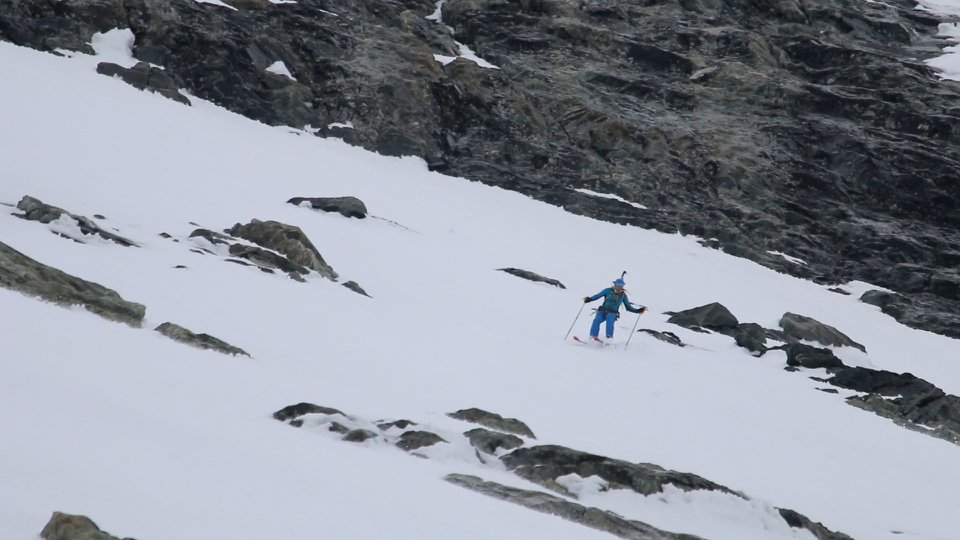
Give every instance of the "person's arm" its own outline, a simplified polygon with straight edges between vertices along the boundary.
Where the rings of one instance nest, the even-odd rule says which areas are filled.
[[[606,295],[610,289],[608,288],[603,290],[592,296],[586,297],[584,297],[584,303],[588,303],[589,302],[594,301]]]
[[[646,310],[645,306],[634,307],[625,293],[623,301],[625,306],[627,310],[634,313],[638,313],[643,314]]]

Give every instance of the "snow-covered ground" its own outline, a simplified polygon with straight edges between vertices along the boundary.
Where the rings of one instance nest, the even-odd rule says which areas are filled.
[[[664,312],[720,301],[743,321],[774,328],[786,310],[813,317],[844,331],[869,349],[836,351],[848,363],[913,374],[960,394],[960,343],[903,326],[856,298],[870,286],[852,282],[848,297],[700,246],[695,239],[593,221],[503,190],[431,173],[419,159],[384,157],[295,130],[263,126],[196,99],[189,108],[96,74],[92,57],[60,58],[0,43],[0,103],[5,104],[0,138],[0,202],[13,205],[25,194],[85,216],[103,215],[100,225],[140,244],[137,249],[104,242],[75,243],[0,206],[0,241],[44,263],[117,290],[124,298],[147,305],[145,328],[136,329],[0,289],[0,538],[33,539],[54,510],[88,515],[110,532],[143,540],[346,538],[610,538],[606,534],[461,489],[441,480],[446,473],[463,472],[536,490],[534,485],[481,466],[464,451],[419,461],[390,446],[342,442],[272,420],[272,412],[301,400],[338,408],[366,419],[408,418],[444,431],[466,430],[444,414],[472,406],[527,421],[542,442],[698,474],[753,497],[749,503],[715,494],[670,492],[646,498],[623,492],[602,492],[595,478],[563,480],[584,502],[662,528],[717,539],[812,538],[771,519],[771,506],[793,509],[860,540],[951,539],[960,531],[960,448],[854,408],[803,374],[786,373],[781,351],[755,359],[725,336],[696,334],[666,323]],[[371,299],[315,275],[302,283],[191,251],[201,241],[187,238],[198,225],[217,231],[256,218],[300,226],[343,279],[359,281]],[[695,347],[680,349],[638,333],[627,349],[590,350],[561,340],[586,296],[608,285],[624,269],[632,300],[650,307],[640,327],[673,331]],[[250,352],[252,357],[232,357],[179,345],[150,330],[165,320],[214,335]],[[286,204],[291,196],[359,196],[374,217],[361,221]],[[567,289],[532,283],[495,270],[515,266],[561,280]],[[629,315],[620,320],[617,339],[623,343],[635,319]],[[582,336],[590,322],[584,314],[574,328]]]

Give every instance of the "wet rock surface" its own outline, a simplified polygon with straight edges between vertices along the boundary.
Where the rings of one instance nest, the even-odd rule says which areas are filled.
[[[92,313],[136,327],[140,326],[147,310],[143,305],[125,300],[116,292],[97,283],[87,281],[41,263],[0,242],[0,286],[62,305],[80,305]]]
[[[184,343],[197,348],[214,350],[225,354],[236,355],[250,356],[247,352],[240,348],[233,346],[226,342],[204,333],[195,333],[183,327],[173,323],[165,322],[157,327],[155,330],[173,340]]]
[[[450,0],[443,4],[443,25],[424,18],[437,8],[434,0],[356,1],[302,0],[296,3],[236,2],[237,10],[185,0],[95,0],[76,2],[2,0],[0,4],[0,39],[48,51],[61,48],[91,53],[90,35],[114,28],[131,28],[136,59],[164,67],[174,86],[268,124],[306,127],[388,155],[412,154],[423,157],[432,169],[515,190],[574,212],[616,222],[700,236],[710,245],[785,272],[833,284],[857,279],[889,288],[910,299],[889,314],[907,324],[960,338],[960,280],[955,270],[960,251],[958,199],[960,111],[956,106],[959,84],[942,80],[923,62],[949,43],[936,36],[939,20],[917,10],[913,1],[825,0],[758,4],[754,1],[641,3]],[[500,69],[487,69],[463,58],[442,66],[432,54],[456,56],[461,41]],[[578,189],[611,194],[644,207],[582,193]],[[281,60],[293,78],[265,71]]]

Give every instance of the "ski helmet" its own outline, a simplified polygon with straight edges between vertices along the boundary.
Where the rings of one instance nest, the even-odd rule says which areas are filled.
[[[624,280],[620,278],[617,278],[617,279],[613,281],[613,284],[618,286],[623,287],[625,284]]]

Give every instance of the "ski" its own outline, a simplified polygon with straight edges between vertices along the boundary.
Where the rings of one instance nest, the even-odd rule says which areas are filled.
[[[586,340],[582,339],[577,336],[572,336],[572,339],[576,342],[582,345],[586,345],[601,346],[606,345],[606,343],[602,341]]]

